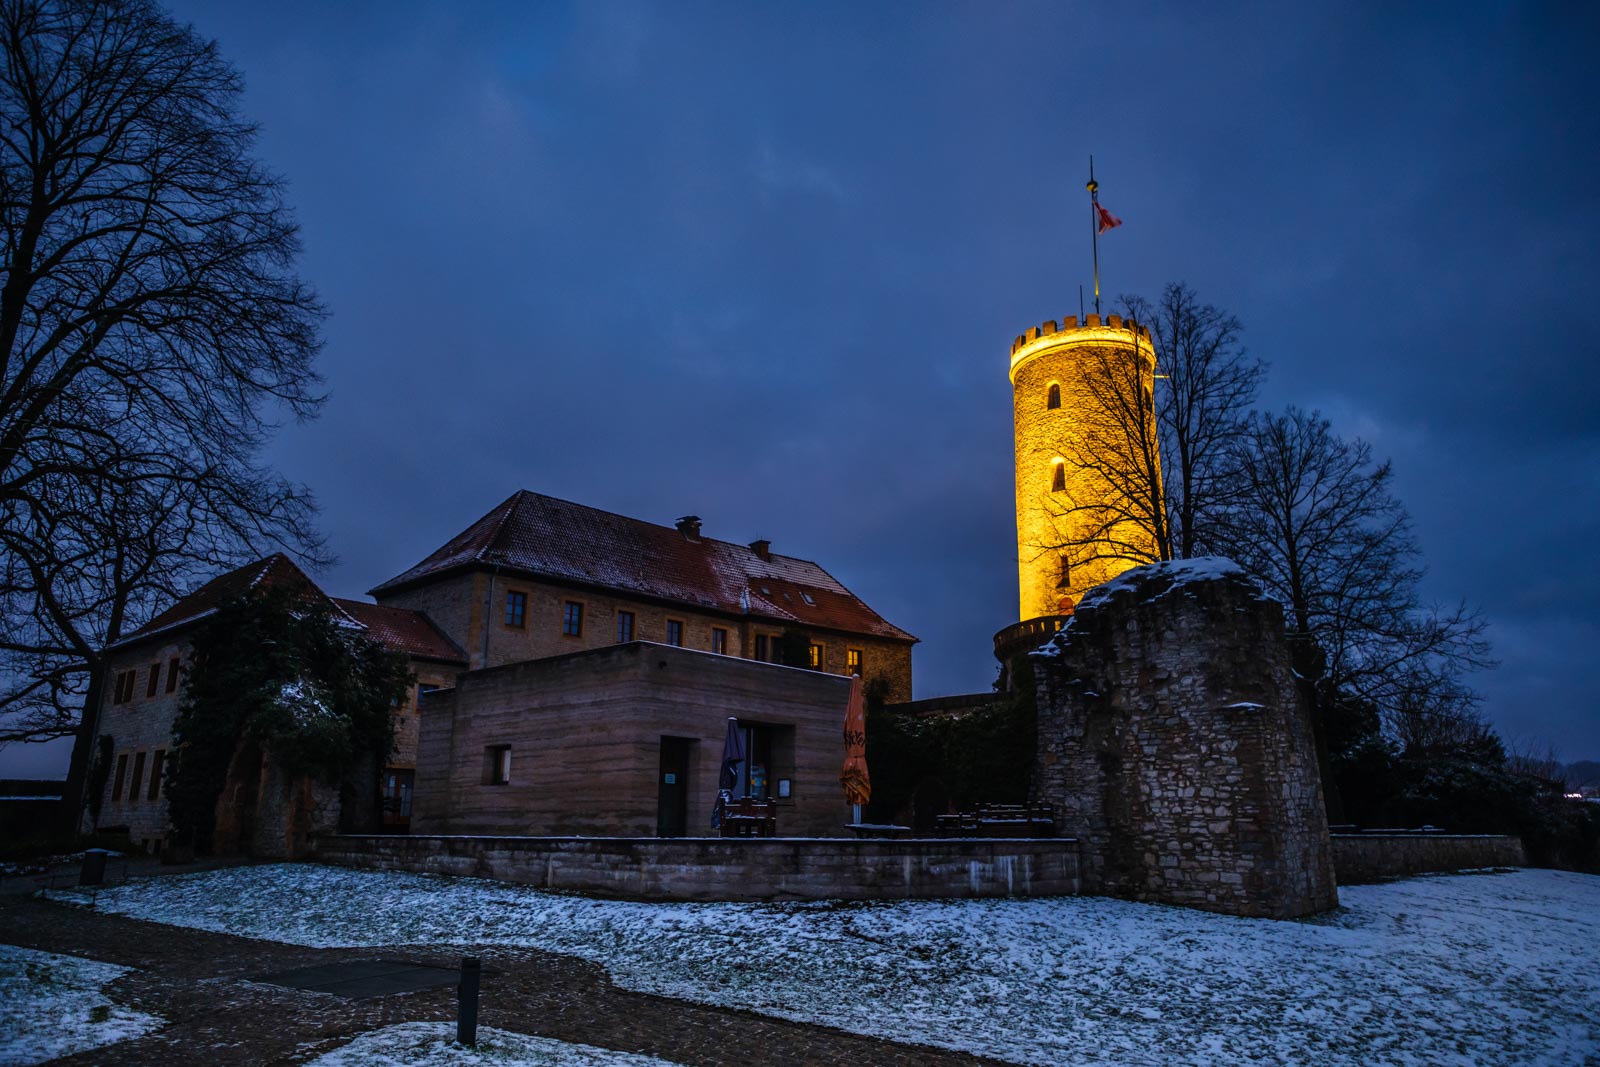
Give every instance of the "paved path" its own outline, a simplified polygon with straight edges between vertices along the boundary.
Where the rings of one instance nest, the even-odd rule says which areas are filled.
[[[60,1065],[186,1064],[294,1064],[336,1048],[362,1032],[401,1022],[455,1019],[455,987],[363,1000],[352,1000],[257,983],[251,978],[290,968],[355,959],[387,958],[455,968],[462,955],[479,955],[486,970],[480,1025],[660,1057],[694,1067],[746,1067],[751,1063],[804,1067],[811,1065],[970,1067],[996,1062],[957,1053],[866,1038],[835,1030],[616,989],[599,966],[575,958],[526,948],[452,946],[438,951],[416,946],[318,950],[162,925],[11,894],[0,896],[0,943],[80,956],[137,968],[105,988],[113,1001],[163,1017],[168,1025],[146,1037],[52,1061]]]

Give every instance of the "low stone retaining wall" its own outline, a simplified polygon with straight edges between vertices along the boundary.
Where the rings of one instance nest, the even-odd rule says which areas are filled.
[[[1331,836],[1333,860],[1339,885],[1365,884],[1424,873],[1501,866],[1508,867],[1523,866],[1526,862],[1522,843],[1518,837],[1484,835],[1402,834],[1337,834]]]
[[[470,876],[626,899],[694,901],[848,900],[1071,895],[1079,892],[1078,845],[1074,839],[916,839],[912,840],[656,838],[571,838],[329,835],[315,838],[312,859],[352,867]]]

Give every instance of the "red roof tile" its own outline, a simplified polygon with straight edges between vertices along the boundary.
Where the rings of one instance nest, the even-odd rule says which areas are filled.
[[[465,665],[468,661],[466,653],[438,628],[426,614],[415,610],[384,606],[339,598],[332,598],[335,604],[366,629],[367,636],[391,648],[415,657]]]
[[[284,588],[327,599],[336,615],[345,624],[363,629],[374,640],[409,655],[465,665],[468,657],[421,612],[329,597],[286,555],[275,554],[215,577],[179,600],[130,635],[113,644],[118,646],[133,643],[202,619],[235,598],[257,588]]]
[[[814,562],[772,553],[765,559],[748,546],[701,537],[690,541],[679,530],[520,490],[417,565],[371,590],[374,597],[444,574],[468,568],[497,567],[537,577],[576,582],[730,614],[753,616],[814,627],[908,641],[917,639],[885,620]]]

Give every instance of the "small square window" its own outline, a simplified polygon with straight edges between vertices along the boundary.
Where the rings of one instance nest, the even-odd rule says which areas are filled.
[[[575,601],[565,601],[563,612],[563,634],[567,636],[581,637],[583,621],[583,604]]]
[[[847,666],[849,674],[860,676],[862,673],[862,651],[858,649],[847,649]]]
[[[683,623],[678,620],[667,620],[667,644],[681,647],[683,644]]]
[[[711,646],[711,651],[716,654],[723,655],[727,655],[727,644],[728,630],[721,628],[713,628],[711,632],[712,639]]]
[[[524,628],[525,624],[526,602],[527,598],[525,593],[513,591],[507,593],[505,603],[505,626],[515,628]]]
[[[484,785],[506,785],[510,783],[511,745],[492,745],[485,748]]]
[[[633,612],[625,611],[618,611],[617,616],[617,634],[616,639],[619,644],[633,641],[635,632],[635,616]]]

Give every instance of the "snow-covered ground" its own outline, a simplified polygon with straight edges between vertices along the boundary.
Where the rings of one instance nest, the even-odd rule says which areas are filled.
[[[120,966],[73,957],[42,952],[0,944],[0,1065],[32,1064],[139,1036],[162,1026],[162,1019],[114,1005],[100,989],[129,970]]]
[[[477,1067],[489,1064],[514,1064],[520,1067],[676,1067],[671,1061],[483,1027],[478,1028],[476,1047],[470,1048],[456,1044],[454,1023],[411,1023],[391,1026],[359,1036],[349,1044],[308,1063],[305,1067]]]
[[[97,907],[152,920],[312,946],[483,943],[532,946],[595,960],[626,988],[1036,1064],[1298,1064],[1359,1065],[1600,1064],[1600,877],[1548,871],[1433,877],[1341,890],[1343,909],[1313,921],[1249,920],[1099,898],[838,904],[642,904],[563,896],[486,881],[298,865],[227,869],[129,884],[100,892]]]

